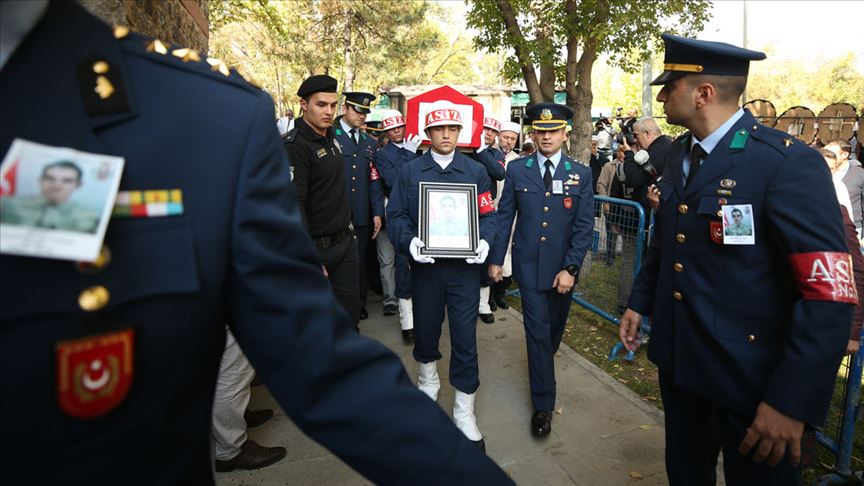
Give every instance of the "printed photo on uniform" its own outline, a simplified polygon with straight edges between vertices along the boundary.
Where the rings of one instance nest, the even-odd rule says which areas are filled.
[[[723,243],[730,245],[751,245],[755,244],[755,229],[751,205],[722,205],[723,227]]]
[[[463,258],[475,256],[479,229],[476,186],[472,184],[455,184],[425,183],[420,182],[419,225],[420,237],[426,244],[423,254],[427,256],[447,258]]]
[[[119,186],[124,160],[119,157],[81,152],[70,148],[53,147],[16,138],[0,166],[0,253],[80,261],[94,261],[98,256]]]

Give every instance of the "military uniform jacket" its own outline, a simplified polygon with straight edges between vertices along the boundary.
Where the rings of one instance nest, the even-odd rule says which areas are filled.
[[[113,257],[105,267],[82,273],[72,262],[0,255],[0,369],[0,428],[7,439],[0,446],[0,464],[4,484],[213,484],[210,433],[214,389],[225,342],[225,322],[229,323],[240,345],[283,409],[306,434],[330,449],[373,482],[385,484],[511,484],[506,475],[472,445],[440,409],[413,386],[398,358],[378,343],[356,335],[348,316],[336,303],[312,243],[304,230],[286,156],[274,127],[274,110],[271,98],[214,60],[181,59],[190,53],[134,34],[115,33],[73,2],[54,2],[0,72],[0,148],[5,154],[16,136],[39,143],[126,157],[120,190],[176,188],[182,190],[184,207],[182,216],[111,220],[105,242]],[[85,420],[66,416],[58,402],[56,343],[121,328],[134,329],[133,379],[126,398],[106,414]],[[115,92],[103,105],[86,101],[94,85],[93,60],[107,62]],[[79,293],[98,284],[111,293],[106,306],[88,313],[79,306]],[[115,110],[98,113],[111,101]],[[59,128],[46,130],[46,119]]]
[[[506,167],[504,154],[501,150],[493,146],[487,146],[485,149],[479,152],[472,154],[473,158],[482,164],[486,171],[490,180],[490,188],[493,200],[497,198],[497,186],[496,181],[504,180]]]
[[[682,160],[691,147],[689,134],[673,142],[660,188],[662,195],[648,256],[634,284],[628,307],[653,318],[647,356],[661,369],[673,374],[675,383],[745,416],[752,416],[762,400],[788,416],[816,425],[823,423],[830,400],[838,365],[848,337],[853,307],[823,293],[819,300],[802,296],[808,284],[823,285],[826,277],[839,281],[845,277],[839,271],[822,272],[814,257],[824,252],[847,253],[839,209],[828,170],[818,153],[779,131],[760,125],[747,111],[705,159],[695,178],[685,187]],[[721,204],[752,205],[755,239],[754,245],[722,245]],[[797,270],[796,261],[807,261],[806,271]]]
[[[366,134],[358,131],[359,143],[355,144],[348,133],[344,132],[339,124],[334,127],[336,140],[342,153],[343,165],[345,177],[345,190],[347,195],[352,216],[352,223],[356,226],[369,226],[373,216],[384,217],[384,198],[380,175],[374,163],[374,156],[378,144]]]
[[[446,169],[442,169],[433,159],[429,149],[425,154],[402,166],[397,184],[393,188],[388,205],[388,220],[391,226],[390,234],[399,238],[395,243],[407,256],[411,240],[418,235],[419,197],[419,182],[473,184],[477,185],[479,224],[479,237],[491,245],[495,235],[495,214],[490,193],[489,178],[482,166],[456,150],[453,159]]]
[[[536,155],[517,159],[508,164],[502,195],[499,201],[497,217],[497,235],[488,261],[497,265],[503,264],[510,239],[510,230],[518,212],[511,248],[513,275],[520,285],[540,290],[550,290],[556,275],[571,264],[580,269],[591,241],[594,223],[593,212],[593,184],[589,168],[562,154],[552,180],[562,182],[562,194],[556,194],[546,189],[539,169]]]
[[[385,194],[389,196],[399,176],[399,172],[402,166],[412,160],[418,158],[415,153],[403,148],[399,147],[395,143],[389,142],[375,152],[375,164],[380,174],[384,187]]]

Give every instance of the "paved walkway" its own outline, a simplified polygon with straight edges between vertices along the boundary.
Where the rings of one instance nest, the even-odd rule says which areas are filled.
[[[661,412],[563,344],[556,362],[559,413],[554,416],[552,434],[541,441],[531,437],[529,426],[531,413],[525,341],[520,314],[511,309],[496,312],[496,322],[489,326],[478,321],[478,341],[481,383],[476,400],[478,425],[485,438],[488,454],[520,485],[667,485],[663,461],[664,428]],[[217,485],[360,485],[369,483],[325,449],[302,434],[285,415],[263,387],[253,388],[251,409],[272,408],[277,412],[274,419],[249,433],[261,445],[287,447],[288,457],[273,465],[256,471],[238,471],[216,474]],[[397,317],[382,317],[380,305],[371,305],[369,319],[361,322],[361,332],[384,343],[402,358],[411,377],[416,380],[416,365],[411,356],[411,346],[403,345]],[[439,367],[443,382],[438,404],[452,414],[453,390],[448,384],[449,339],[445,329],[440,346],[445,357]]]

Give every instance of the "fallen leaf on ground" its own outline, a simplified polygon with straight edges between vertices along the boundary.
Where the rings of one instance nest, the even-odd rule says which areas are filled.
[[[559,351],[560,352],[556,352],[554,356],[557,358],[557,357],[561,357],[562,355],[563,354]]]
[[[555,408],[555,413],[559,415],[563,414],[562,413],[562,408],[560,407],[556,409]]]
[[[629,475],[631,478],[639,480],[644,479],[644,476],[643,476],[639,473],[635,471],[631,471],[629,474]]]
[[[650,430],[654,427],[650,425],[640,425],[640,429],[645,430]]]

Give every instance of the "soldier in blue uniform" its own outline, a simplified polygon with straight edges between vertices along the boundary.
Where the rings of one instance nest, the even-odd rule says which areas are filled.
[[[417,158],[416,152],[421,140],[418,134],[405,138],[405,119],[398,110],[388,110],[384,115],[382,122],[382,135],[389,141],[375,153],[375,164],[381,175],[385,194],[389,197],[398,178],[402,166]],[[398,299],[398,311],[403,339],[407,344],[414,341],[414,327],[411,294],[411,288],[409,254],[399,250],[390,242],[398,242],[399,238],[394,232],[395,226],[388,221],[385,241],[379,237],[379,251],[394,260],[394,264],[390,269],[394,296]],[[382,282],[389,279],[382,275]]]
[[[345,187],[351,213],[351,219],[356,237],[359,260],[359,283],[360,319],[366,319],[369,315],[365,308],[368,286],[366,271],[367,253],[370,241],[375,240],[382,228],[384,212],[384,197],[379,174],[373,162],[374,154],[378,147],[377,142],[365,133],[362,129],[370,109],[370,103],[376,98],[372,94],[361,92],[346,92],[345,96],[344,113],[334,129],[344,163]]]
[[[534,412],[531,419],[531,432],[539,437],[550,434],[556,395],[554,355],[558,350],[566,324],[574,286],[592,237],[593,225],[593,184],[589,168],[565,155],[562,148],[566,135],[567,120],[572,118],[572,109],[553,103],[541,103],[528,107],[527,114],[531,121],[538,150],[533,155],[510,161],[498,209],[497,234],[490,259],[489,275],[496,283],[503,278],[503,264],[515,217],[516,223],[511,249],[513,276],[519,285],[527,347],[531,396]]]
[[[671,485],[714,484],[718,452],[722,449],[726,484],[792,485],[800,483],[801,438],[806,426],[819,426],[824,422],[834,387],[836,373],[846,345],[856,293],[838,205],[828,170],[818,153],[784,133],[762,125],[738,105],[751,61],[765,59],[765,54],[722,43],[696,40],[665,34],[665,71],[651,83],[663,86],[658,95],[669,121],[691,130],[674,141],[668,153],[653,238],[647,258],[635,282],[620,328],[621,341],[631,350],[636,348],[635,336],[643,314],[653,318],[647,357],[657,364],[666,420],[666,468]],[[752,216],[753,238],[743,242],[723,235],[722,206],[745,208]]]
[[[507,476],[473,446],[440,410],[413,386],[399,359],[377,342],[357,335],[346,312],[337,305],[301,217],[287,159],[273,123],[275,109],[269,96],[251,85],[217,59],[100,23],[75,2],[0,2],[0,28],[3,32],[0,76],[0,152],[5,154],[16,137],[52,146],[125,157],[120,191],[171,189],[176,210],[173,216],[112,218],[108,226],[102,258],[91,264],[5,255],[0,256],[0,369],[0,426],[6,439],[0,452],[3,484],[213,484],[209,441],[214,390],[228,322],[240,346],[284,410],[301,429],[371,481],[384,484],[511,484]],[[64,129],[45,130],[46,119]],[[102,378],[115,370],[122,381]]]
[[[402,166],[397,183],[392,190],[388,210],[389,220],[398,238],[397,245],[401,251],[409,252],[416,263],[412,265],[412,288],[415,335],[414,357],[419,363],[418,387],[436,401],[441,384],[437,371],[437,362],[442,356],[439,350],[439,341],[446,307],[451,338],[450,381],[455,389],[453,417],[457,427],[484,451],[485,447],[482,435],[477,427],[474,412],[475,393],[479,386],[476,334],[480,277],[489,249],[489,242],[495,235],[495,216],[487,175],[481,166],[456,150],[456,142],[463,125],[460,113],[451,102],[437,101],[431,105],[425,118],[425,131],[431,142],[431,149],[422,156]],[[426,245],[418,236],[419,182],[473,184],[477,187],[479,220],[479,241],[476,258],[460,259],[435,259],[422,255],[419,250]]]
[[[484,166],[490,179],[490,190],[493,200],[497,200],[497,191],[498,181],[503,181],[505,177],[505,155],[496,145],[497,139],[501,126],[500,122],[492,117],[483,117],[483,132],[481,148],[472,156]],[[490,297],[490,288],[492,284],[488,275],[485,271],[481,278],[481,284],[479,306],[479,319],[486,324],[492,324],[496,320],[493,313],[495,302]]]

